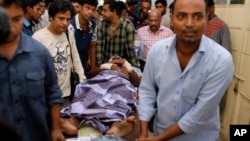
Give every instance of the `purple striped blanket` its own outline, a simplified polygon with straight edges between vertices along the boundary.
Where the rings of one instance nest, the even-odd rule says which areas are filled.
[[[106,70],[101,72],[93,78],[81,83],[77,85],[75,95],[71,103],[66,107],[61,110],[61,116],[64,117],[74,116],[81,121],[79,126],[86,124],[90,125],[98,129],[104,134],[109,128],[110,122],[121,121],[127,118],[131,113],[133,108],[137,102],[137,92],[135,88],[131,82],[126,78],[126,76],[119,72],[110,70]]]

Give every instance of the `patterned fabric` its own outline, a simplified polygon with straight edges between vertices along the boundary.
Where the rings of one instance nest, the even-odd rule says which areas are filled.
[[[74,70],[78,73],[80,78],[80,82],[81,82],[85,79],[86,79],[82,65],[79,56],[76,46],[73,33],[69,30],[69,41],[68,41],[65,33],[61,33],[60,35],[56,35],[49,31],[47,27],[44,28],[34,33],[32,37],[44,45],[49,51],[53,60],[55,67],[55,72],[56,70],[59,85],[63,93],[62,97],[66,97],[69,96],[71,92],[70,77],[71,72],[71,68],[74,67]],[[72,65],[71,55],[73,59],[73,63]],[[68,45],[70,41],[71,45]],[[71,51],[70,49],[71,46]]]
[[[151,32],[150,28],[148,27],[150,26],[146,26],[141,28],[137,31],[137,38],[141,40],[144,45],[143,49],[142,49],[143,51],[142,60],[146,61],[147,56],[150,49],[153,45],[154,43],[158,41],[169,37],[173,35],[173,34],[172,30],[166,27],[162,26],[160,26],[160,29],[155,33]]]
[[[218,18],[216,18],[216,19],[208,23],[205,33],[206,36],[211,37],[212,33],[216,30],[220,29],[224,26],[224,22]]]
[[[225,48],[230,52],[231,52],[232,48],[231,50],[231,45],[230,32],[228,27],[226,23],[223,22],[220,18],[216,17],[214,18],[208,22],[208,23],[207,27],[205,31],[205,35],[207,36]]]
[[[132,107],[134,107],[137,102],[136,98],[137,94],[134,87],[126,77],[126,76],[119,72],[110,70],[100,72],[97,76],[82,83],[77,86],[75,96],[72,101],[70,105],[61,110],[62,117],[73,116],[77,117],[80,121],[79,127],[84,124],[90,125],[98,129],[104,133],[109,129],[109,126],[104,123],[115,121],[121,121],[125,119],[129,116],[132,111]]]
[[[117,55],[128,60],[133,66],[138,66],[132,47],[134,40],[135,31],[133,26],[132,23],[125,18],[120,18],[120,23],[117,28],[112,38],[110,31],[110,25],[105,21],[104,20],[99,23],[97,30],[97,45],[96,50],[97,48],[96,60],[97,58],[96,62],[97,66],[99,66],[103,63],[108,62],[109,59],[113,56]]]

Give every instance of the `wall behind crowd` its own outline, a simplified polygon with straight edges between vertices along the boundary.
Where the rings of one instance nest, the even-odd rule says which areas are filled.
[[[155,8],[155,1],[157,0],[152,0],[152,5],[151,3],[152,6],[151,7],[152,9]],[[171,3],[175,0],[167,0],[168,7],[170,4]],[[169,10],[168,11],[169,13]]]

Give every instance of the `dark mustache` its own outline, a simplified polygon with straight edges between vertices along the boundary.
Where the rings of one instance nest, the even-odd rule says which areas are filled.
[[[183,33],[191,33],[189,32],[195,33],[198,31],[194,29],[185,29],[184,28]]]

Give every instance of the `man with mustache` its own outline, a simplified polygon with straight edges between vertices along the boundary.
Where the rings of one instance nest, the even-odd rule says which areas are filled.
[[[139,103],[137,107],[139,118],[141,122],[140,135],[136,141],[164,141],[168,140],[175,141],[215,141],[219,138],[220,132],[220,128],[219,105],[220,101],[231,81],[234,73],[234,66],[231,54],[224,48],[204,35],[204,31],[207,23],[207,5],[206,0],[175,0],[172,6],[171,23],[175,31],[176,35],[160,41],[154,44],[148,55],[147,60],[140,85],[139,90]],[[150,126],[155,136],[148,137],[148,130]]]
[[[173,35],[173,34],[172,30],[162,25],[161,24],[161,13],[158,9],[154,9],[149,13],[148,22],[149,20],[149,25],[147,26],[141,27],[143,28],[138,29],[137,34],[137,39],[138,39],[142,42],[143,46],[142,50],[143,54],[142,58],[139,60],[140,64],[141,71],[143,71],[145,64],[146,59],[149,51],[155,42],[164,39]]]
[[[80,80],[78,81],[82,82],[85,78],[84,72],[79,56],[76,46],[74,37],[73,33],[67,30],[74,12],[73,6],[71,4],[68,0],[56,0],[49,6],[49,11],[50,25],[36,32],[33,36],[33,38],[39,41],[46,47],[47,47],[50,52],[53,59],[58,79],[58,82],[63,94],[62,96],[65,100],[64,105],[66,105],[70,100],[71,91],[70,80],[71,69],[73,68],[75,72],[79,73]]]
[[[97,30],[96,56],[96,66],[98,67],[103,63],[107,62],[111,56],[119,56],[126,59],[128,62],[132,64],[132,66],[138,66],[138,64],[134,54],[133,47],[134,38],[135,32],[134,28],[131,22],[127,19],[121,16],[123,10],[119,8],[119,5],[117,1],[113,0],[105,0],[103,7],[102,13],[103,19],[98,25]]]

